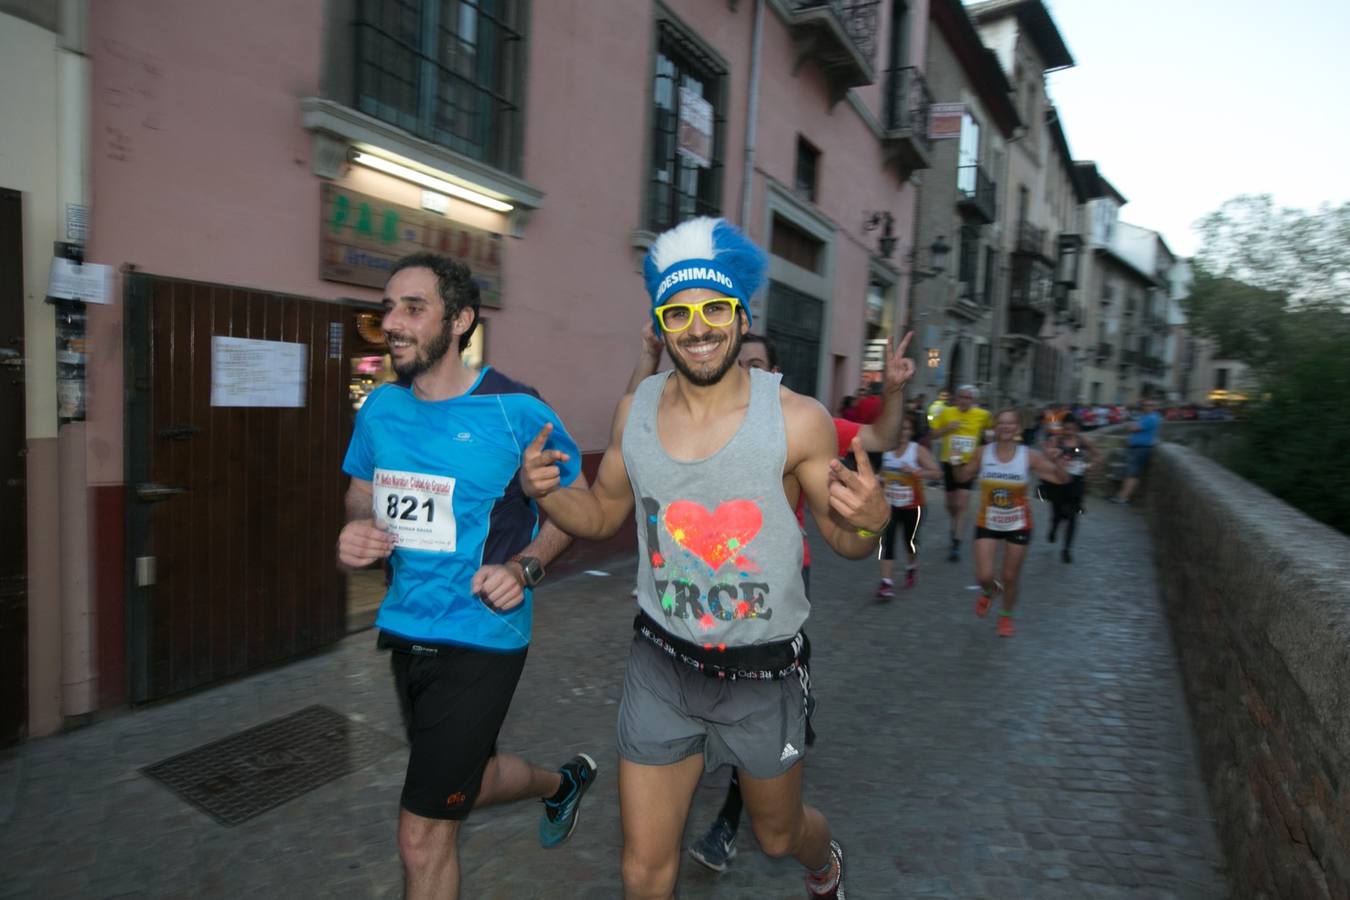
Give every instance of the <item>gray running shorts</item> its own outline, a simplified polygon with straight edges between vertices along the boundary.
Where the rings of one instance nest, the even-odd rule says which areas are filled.
[[[769,779],[787,772],[806,752],[805,688],[797,677],[773,681],[744,680],[728,681],[710,677],[674,659],[643,638],[635,635],[627,665],[618,720],[618,753],[624,760],[645,765],[668,765],[702,752],[706,773],[728,764],[737,767],[755,779]]]

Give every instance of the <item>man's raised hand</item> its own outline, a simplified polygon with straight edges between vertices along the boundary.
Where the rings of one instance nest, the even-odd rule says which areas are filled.
[[[551,423],[546,423],[540,430],[534,439],[524,450],[519,479],[523,491],[528,497],[537,498],[546,496],[560,487],[561,472],[556,463],[571,460],[567,453],[557,450],[544,449],[553,427]]]
[[[913,331],[905,334],[897,347],[893,338],[888,339],[888,349],[884,379],[884,387],[887,392],[902,390],[907,383],[914,377],[916,369],[914,361],[907,357],[906,353],[913,337]]]
[[[890,518],[890,509],[885,499],[880,483],[858,438],[854,437],[850,445],[857,467],[857,473],[851,471],[837,459],[830,460],[831,476],[829,490],[831,508],[851,526],[855,528],[878,532],[884,529]]]

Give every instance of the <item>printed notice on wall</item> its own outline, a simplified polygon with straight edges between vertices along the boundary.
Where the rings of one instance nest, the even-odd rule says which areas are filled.
[[[65,258],[57,257],[52,260],[47,296],[51,298],[83,301],[88,303],[107,304],[112,303],[112,267],[108,265],[87,263],[79,264]]]
[[[211,405],[222,407],[304,407],[306,399],[308,344],[213,336],[212,341],[212,388]]]

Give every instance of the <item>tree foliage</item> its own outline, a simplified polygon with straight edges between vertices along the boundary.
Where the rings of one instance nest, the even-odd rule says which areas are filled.
[[[1230,200],[1196,224],[1203,241],[1195,263],[1211,274],[1286,296],[1294,306],[1342,304],[1350,294],[1350,204],[1324,205],[1315,212],[1276,207],[1271,195],[1243,195]]]
[[[1350,534],[1350,467],[1344,466],[1345,448],[1350,445],[1350,418],[1341,411],[1350,391],[1350,203],[1322,207],[1315,213],[1276,208],[1269,195],[1235,197],[1199,223],[1203,244],[1192,264],[1193,284],[1186,307],[1192,330],[1215,341],[1221,356],[1239,359],[1254,369],[1262,391],[1246,413],[1242,440],[1230,460],[1235,470],[1313,517]]]
[[[1184,303],[1191,328],[1200,335],[1215,341],[1220,357],[1241,360],[1259,373],[1269,373],[1284,358],[1289,341],[1286,329],[1290,306],[1285,294],[1261,288],[1229,277],[1216,275],[1198,261],[1192,265],[1192,280],[1189,296]]]
[[[1350,353],[1345,352],[1350,336],[1343,313],[1338,328],[1322,333],[1302,346],[1293,361],[1273,377],[1263,398],[1250,409],[1242,425],[1242,436],[1229,461],[1233,470],[1311,516],[1350,535],[1350,468],[1345,463],[1345,448],[1350,445],[1350,416],[1343,415],[1343,399],[1350,396]]]

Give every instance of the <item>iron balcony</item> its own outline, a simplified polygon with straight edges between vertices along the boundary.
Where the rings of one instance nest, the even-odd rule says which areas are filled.
[[[957,172],[958,208],[964,212],[968,213],[988,224],[993,223],[996,217],[996,184],[978,163],[958,167]]]
[[[929,131],[932,97],[925,79],[918,68],[910,66],[890,69],[887,73],[885,97],[883,147],[888,162],[896,162],[903,173],[929,168],[931,146]]]
[[[849,88],[870,84],[875,80],[874,63],[876,49],[880,0],[796,0],[789,5],[788,24],[794,46],[795,68],[808,58],[814,60],[824,71],[829,80],[835,101],[841,99]]]

